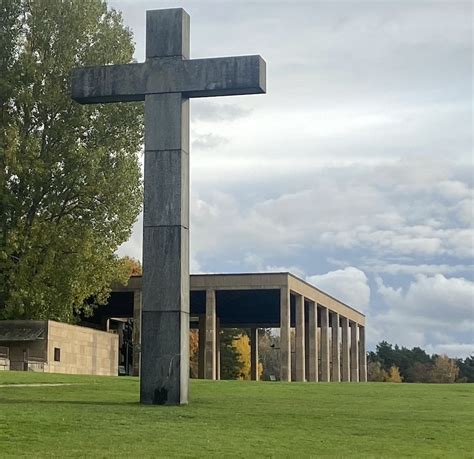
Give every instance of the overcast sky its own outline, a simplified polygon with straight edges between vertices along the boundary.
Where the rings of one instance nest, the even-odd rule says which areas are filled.
[[[195,100],[191,104],[192,123],[191,154],[191,272],[290,271],[366,313],[369,350],[382,340],[460,357],[474,352],[473,258],[473,135],[472,104],[473,14],[471,1],[345,1],[173,2],[153,0],[113,0],[108,3],[123,12],[124,20],[135,34],[137,61],[144,60],[145,10],[181,6],[191,15],[191,56],[197,58],[261,53],[267,63],[267,94]],[[121,247],[120,252],[141,259],[142,227],[139,219],[131,239]]]

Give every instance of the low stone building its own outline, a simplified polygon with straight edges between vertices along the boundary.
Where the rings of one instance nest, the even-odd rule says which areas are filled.
[[[9,370],[10,368],[9,351],[8,347],[0,346],[0,371],[5,370]]]
[[[11,320],[2,320],[0,324],[0,369],[7,369],[21,371],[34,371],[56,373],[97,375],[118,375],[118,335],[89,328],[51,321]]]

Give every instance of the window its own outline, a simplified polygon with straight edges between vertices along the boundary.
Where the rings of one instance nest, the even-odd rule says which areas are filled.
[[[60,348],[54,348],[54,361],[59,362],[60,360]]]

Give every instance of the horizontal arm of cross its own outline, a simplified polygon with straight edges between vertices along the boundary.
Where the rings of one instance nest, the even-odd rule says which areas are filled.
[[[183,60],[179,59],[152,59],[140,64],[131,64],[81,68],[73,70],[72,77],[72,98],[82,104],[133,101],[144,100],[147,94],[173,93],[180,92],[186,97],[204,97],[266,93],[266,63],[259,55],[254,56],[227,57],[219,58]]]

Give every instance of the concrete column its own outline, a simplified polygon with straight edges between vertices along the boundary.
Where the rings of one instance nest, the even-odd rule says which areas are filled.
[[[349,320],[345,317],[341,317],[342,333],[342,381],[346,382],[350,381],[350,351],[349,328]]]
[[[189,368],[189,279],[189,101],[179,93],[151,94],[145,96],[144,208],[143,217],[143,295],[140,400],[145,404],[186,404],[188,400]]]
[[[359,381],[363,382],[367,382],[367,364],[365,344],[365,326],[359,326]]]
[[[329,344],[329,312],[327,308],[321,306],[321,382],[329,382],[330,378],[330,367]]]
[[[291,381],[291,345],[290,322],[290,292],[287,286],[280,289],[280,352],[281,360],[280,377],[281,381]]]
[[[217,316],[216,321],[216,379],[220,381],[221,365],[221,356],[220,335],[220,320]]]
[[[254,327],[251,330],[250,342],[251,352],[251,380],[259,381],[259,365],[258,342],[258,328]]]
[[[295,381],[305,381],[305,328],[304,305],[304,297],[301,295],[296,295],[296,315],[295,338]]]
[[[206,315],[202,313],[199,317],[199,325],[198,358],[198,379],[205,379],[205,353],[206,345],[205,347],[206,339]]]
[[[206,290],[206,338],[205,361],[205,378],[207,379],[216,380],[216,305],[216,301],[215,290]]]
[[[141,324],[142,302],[142,294],[141,290],[135,290],[133,293],[133,335],[132,339],[133,343],[133,376],[139,376],[140,372],[140,362],[141,354],[140,350],[141,340]]]
[[[306,351],[308,355],[307,381],[317,382],[319,378],[319,372],[318,368],[319,364],[318,360],[319,360],[318,344],[317,327],[318,326],[317,319],[317,303],[311,302],[308,307],[308,322],[307,320],[308,328],[307,332],[308,338],[308,347]]]
[[[356,322],[350,321],[351,337],[350,362],[351,360],[351,382],[359,382],[359,359],[358,344],[357,329],[358,327]]]
[[[309,316],[308,305],[305,300],[305,334],[304,332],[305,338],[305,375],[306,381],[308,381],[309,369],[309,333],[308,318]]]
[[[339,314],[335,312],[331,312],[331,337],[332,357],[331,380],[333,382],[340,382],[340,360],[339,325]]]

